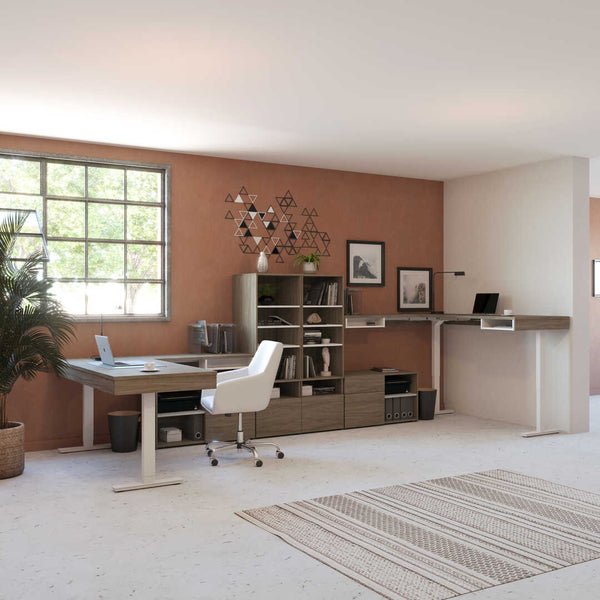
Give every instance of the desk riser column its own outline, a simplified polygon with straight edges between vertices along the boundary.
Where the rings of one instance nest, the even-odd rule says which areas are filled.
[[[155,478],[155,437],[156,409],[157,393],[144,393],[141,395],[142,413],[141,434],[142,438],[141,453],[142,453],[141,470],[141,479],[143,483],[147,483],[152,482]]]

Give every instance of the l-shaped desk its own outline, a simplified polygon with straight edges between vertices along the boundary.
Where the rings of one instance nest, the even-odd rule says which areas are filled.
[[[389,324],[395,324],[419,321],[430,321],[432,326],[432,387],[438,390],[435,412],[439,414],[440,410],[441,328],[445,324],[479,326],[482,330],[503,332],[530,331],[536,331],[536,427],[534,431],[523,433],[523,437],[531,437],[558,433],[558,430],[542,430],[542,362],[543,344],[542,331],[547,330],[568,330],[570,326],[570,317],[564,316],[502,315],[477,314],[423,313],[416,312],[380,315],[346,315],[345,320],[346,329],[359,328],[382,328]]]
[[[64,377],[83,385],[83,445],[80,447],[60,449],[63,453],[99,449],[110,445],[93,445],[94,421],[94,390],[97,389],[113,395],[141,395],[141,470],[140,481],[113,486],[114,491],[127,491],[137,489],[177,484],[182,482],[180,478],[157,479],[155,471],[155,445],[156,399],[158,392],[208,389],[216,387],[216,371],[205,368],[198,368],[169,361],[158,360],[154,357],[141,357],[141,363],[144,359],[155,361],[158,368],[156,372],[143,372],[139,367],[121,368],[109,368],[90,359],[69,359]]]

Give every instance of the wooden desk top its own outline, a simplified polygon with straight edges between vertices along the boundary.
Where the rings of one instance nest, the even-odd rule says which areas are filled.
[[[141,371],[142,367],[120,368],[109,368],[89,358],[67,359],[67,369],[64,375],[65,378],[114,395],[125,395],[155,392],[211,389],[216,387],[216,372],[209,369],[204,369],[158,360],[153,357],[143,357],[155,362],[159,370],[151,373]],[[137,357],[126,357],[126,360],[137,360],[143,363],[143,358]]]

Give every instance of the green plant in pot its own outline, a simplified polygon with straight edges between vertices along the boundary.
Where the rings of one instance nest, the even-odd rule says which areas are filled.
[[[331,341],[331,334],[329,331],[325,330],[323,332],[322,330],[321,341],[324,344],[329,344]]]
[[[29,213],[21,211],[11,211],[5,217],[0,216],[0,479],[21,475],[24,469],[24,424],[7,420],[7,399],[18,379],[31,380],[40,372],[53,372],[59,375],[63,373],[66,365],[62,352],[64,345],[74,336],[73,321],[50,292],[51,283],[40,277],[41,262],[44,257],[43,251],[35,251],[18,262],[12,259],[19,233],[24,225]]]
[[[301,263],[303,266],[303,271],[306,273],[313,273],[318,270],[321,259],[321,255],[317,253],[311,253],[306,255],[304,254],[298,254],[295,258],[293,262],[294,266],[299,266]]]

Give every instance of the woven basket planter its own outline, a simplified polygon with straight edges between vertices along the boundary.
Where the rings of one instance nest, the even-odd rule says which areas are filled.
[[[23,473],[24,469],[24,442],[25,438],[24,431],[24,424],[17,422],[9,422],[7,429],[0,429],[0,479],[4,479],[17,476]]]

